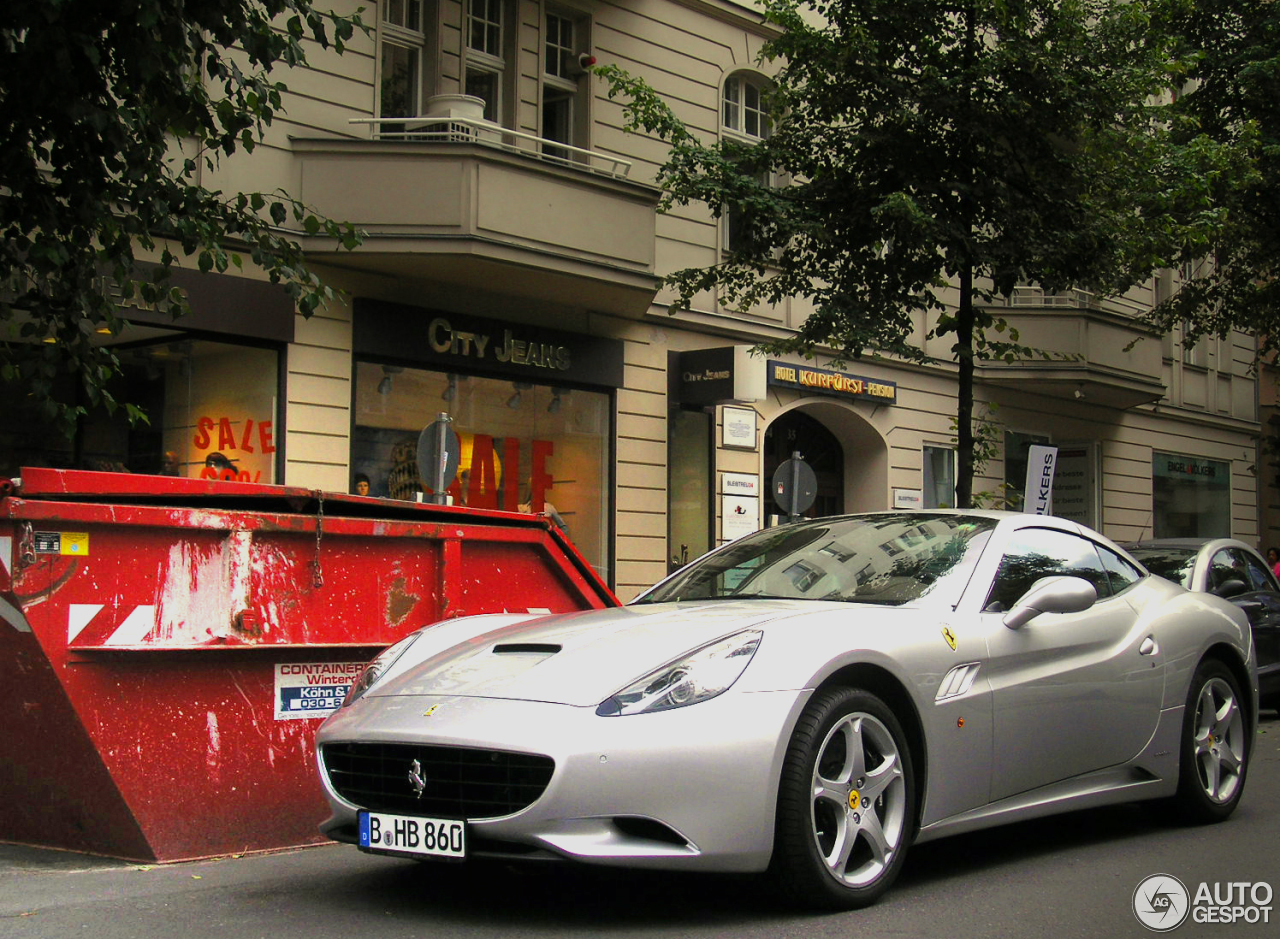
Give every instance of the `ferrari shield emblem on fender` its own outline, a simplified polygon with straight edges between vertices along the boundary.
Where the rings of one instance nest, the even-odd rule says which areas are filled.
[[[942,626],[942,635],[953,652],[957,647],[957,640],[955,635],[948,626]]]

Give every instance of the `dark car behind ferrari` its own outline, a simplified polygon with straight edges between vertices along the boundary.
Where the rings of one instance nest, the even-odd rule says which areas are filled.
[[[1144,541],[1125,546],[1132,556],[1152,572],[1192,590],[1210,593],[1228,600],[1242,609],[1249,618],[1257,652],[1261,706],[1280,709],[1280,583],[1258,552],[1238,540],[1226,538],[1169,538]]]

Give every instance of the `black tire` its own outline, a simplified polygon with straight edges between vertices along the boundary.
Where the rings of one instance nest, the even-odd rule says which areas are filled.
[[[1232,814],[1240,800],[1244,787],[1251,747],[1249,731],[1250,723],[1237,679],[1223,662],[1208,658],[1197,667],[1189,689],[1179,747],[1179,786],[1172,802],[1175,813],[1184,820],[1196,824],[1222,821]]]
[[[792,899],[809,907],[849,910],[876,902],[897,877],[914,834],[916,797],[913,768],[906,736],[890,709],[877,696],[858,689],[842,688],[818,693],[803,712],[787,749],[781,776],[771,876]]]

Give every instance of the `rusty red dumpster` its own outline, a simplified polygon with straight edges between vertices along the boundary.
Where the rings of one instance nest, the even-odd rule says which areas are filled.
[[[25,469],[20,481],[0,481],[0,659],[7,677],[0,687],[0,840],[150,861],[169,861],[314,843],[327,810],[317,782],[312,739],[320,718],[337,706],[354,676],[377,651],[414,629],[448,617],[484,612],[565,611],[617,605],[617,599],[555,526],[539,516],[357,497],[291,487],[63,470]]]

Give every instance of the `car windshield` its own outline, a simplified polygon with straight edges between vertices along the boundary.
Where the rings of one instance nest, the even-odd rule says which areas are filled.
[[[1165,578],[1186,588],[1190,588],[1192,570],[1197,553],[1195,549],[1164,546],[1152,546],[1148,547],[1135,546],[1128,549],[1129,553],[1152,573]]]
[[[823,519],[766,529],[744,537],[696,561],[632,602],[636,604],[729,598],[769,598],[808,599],[898,605],[933,595],[955,602],[996,521],[986,517],[915,513],[907,515],[871,515]]]

